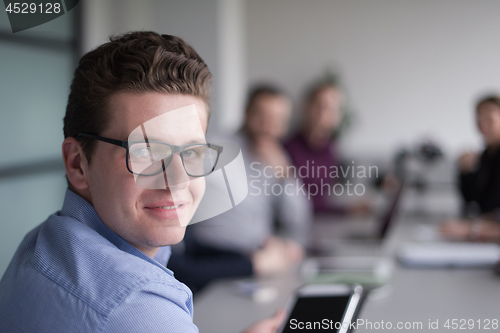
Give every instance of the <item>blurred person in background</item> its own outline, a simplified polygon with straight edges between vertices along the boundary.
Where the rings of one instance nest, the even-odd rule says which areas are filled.
[[[446,237],[458,240],[469,240],[500,241],[500,110],[500,96],[487,96],[479,101],[476,106],[476,114],[477,126],[486,147],[481,154],[474,152],[466,152],[459,157],[458,164],[459,175],[458,180],[459,187],[463,202],[463,218],[446,221],[441,227],[442,234]]]
[[[341,167],[341,157],[339,153],[334,135],[339,128],[343,118],[342,107],[344,95],[335,80],[324,80],[316,83],[309,89],[306,95],[301,124],[298,133],[291,138],[284,144],[297,170],[302,167],[309,168],[314,167],[317,171],[320,166],[331,171],[330,167]],[[360,201],[345,205],[335,203],[328,191],[318,191],[318,194],[310,193],[315,213],[329,213],[341,215],[363,215],[371,212],[371,205],[365,201]],[[341,180],[329,178],[329,171],[325,173],[317,172],[314,176],[311,172],[301,179],[308,189],[311,185],[315,188],[322,189],[324,184],[333,186]]]
[[[261,85],[252,90],[247,103],[244,124],[241,130],[228,140],[238,143],[241,148],[246,166],[249,185],[249,194],[240,204],[223,214],[191,226],[187,231],[184,243],[174,249],[168,267],[176,272],[176,277],[195,291],[199,290],[211,281],[220,278],[276,274],[290,269],[302,259],[312,217],[312,207],[304,192],[299,191],[302,182],[286,172],[291,164],[289,158],[280,141],[288,130],[288,124],[291,114],[291,102],[287,96],[275,87]]]

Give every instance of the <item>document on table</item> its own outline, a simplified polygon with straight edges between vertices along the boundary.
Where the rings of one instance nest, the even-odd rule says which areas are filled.
[[[398,258],[402,264],[412,267],[481,267],[494,266],[500,259],[500,246],[493,243],[466,243],[444,242],[438,242],[436,243],[411,243],[403,245],[399,250],[397,254]]]

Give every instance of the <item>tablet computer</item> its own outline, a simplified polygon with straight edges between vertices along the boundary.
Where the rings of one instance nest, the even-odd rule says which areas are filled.
[[[319,285],[308,285],[298,289],[289,301],[285,309],[287,318],[278,331],[282,333],[294,332],[304,330],[308,332],[323,332],[326,330],[334,332],[343,333],[349,332],[360,302],[363,290],[361,286],[352,286],[341,284],[321,284]]]

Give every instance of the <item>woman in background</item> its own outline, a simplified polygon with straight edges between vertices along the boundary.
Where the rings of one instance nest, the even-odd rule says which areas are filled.
[[[314,166],[313,168],[324,167],[329,171],[331,166],[339,167],[341,162],[334,136],[335,131],[339,128],[343,118],[342,109],[343,94],[339,86],[334,81],[321,81],[312,86],[306,96],[302,125],[297,134],[288,141],[285,146],[297,170],[302,167],[308,168]],[[343,215],[368,214],[371,210],[370,205],[365,202],[357,202],[347,205],[337,205],[327,193],[319,191],[318,195],[310,192],[314,207],[315,213],[330,213]],[[316,188],[321,189],[324,184],[334,185],[338,179],[330,179],[327,174],[318,172],[313,177],[311,173],[301,179],[307,188]]]

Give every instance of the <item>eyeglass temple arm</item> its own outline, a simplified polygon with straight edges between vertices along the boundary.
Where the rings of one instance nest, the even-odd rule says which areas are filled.
[[[127,148],[128,142],[119,140],[111,139],[95,135],[83,133],[79,133],[77,136],[78,137],[85,137],[89,138],[94,139],[105,142],[122,147]]]
[[[208,146],[212,148],[212,147],[216,149],[217,150],[219,154],[223,152],[223,147],[221,146],[209,143],[207,143]]]

